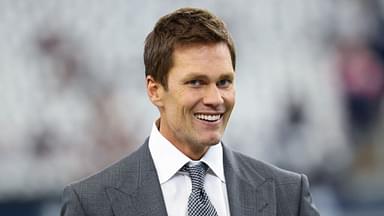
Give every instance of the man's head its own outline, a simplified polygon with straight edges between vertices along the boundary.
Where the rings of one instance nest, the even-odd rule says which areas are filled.
[[[235,66],[235,55],[233,43],[222,21],[205,10],[187,8],[178,10],[161,18],[147,38],[144,57],[146,68],[147,93],[152,103],[156,105],[160,112],[160,133],[186,155],[193,159],[200,159],[211,145],[217,144],[221,139],[228,121],[235,102],[234,72]]]
[[[156,24],[152,32],[149,33],[145,42],[144,54],[145,74],[146,76],[150,75],[158,82],[160,82],[166,89],[168,86],[168,73],[173,65],[173,60],[172,55],[176,47],[182,45],[202,43],[202,44],[223,42],[228,46],[231,56],[233,70],[235,70],[236,58],[234,43],[224,23],[221,19],[207,11],[202,9],[192,8],[182,8],[160,18]]]

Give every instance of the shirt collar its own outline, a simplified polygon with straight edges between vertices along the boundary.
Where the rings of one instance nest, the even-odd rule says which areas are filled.
[[[167,182],[171,178],[180,170],[182,166],[191,161],[191,159],[185,155],[180,151],[160,133],[156,125],[156,122],[154,122],[152,128],[149,140],[149,149],[155,165],[159,179],[160,184]],[[205,162],[213,173],[215,175],[223,182],[225,182],[223,164],[223,149],[221,143],[211,146],[206,153],[201,159],[200,161]]]

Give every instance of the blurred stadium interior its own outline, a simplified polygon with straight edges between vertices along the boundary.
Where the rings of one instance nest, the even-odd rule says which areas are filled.
[[[0,215],[25,216],[49,216],[59,214],[61,191],[66,184],[89,175],[128,154],[143,142],[158,114],[147,98],[144,87],[144,68],[142,58],[144,39],[159,17],[179,7],[189,6],[206,8],[224,19],[233,35],[237,48],[237,103],[223,141],[232,148],[262,160],[268,161],[282,167],[309,175],[314,200],[323,216],[384,216],[384,35],[384,0],[264,0],[178,1],[174,0],[152,1],[147,0],[133,1],[115,0],[101,1],[81,0],[1,0],[0,5],[0,171]]]

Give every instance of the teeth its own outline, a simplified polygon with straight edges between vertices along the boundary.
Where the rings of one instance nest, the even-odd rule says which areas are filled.
[[[198,119],[208,121],[216,121],[220,119],[221,115],[219,114],[213,115],[201,114],[197,114],[195,115]]]

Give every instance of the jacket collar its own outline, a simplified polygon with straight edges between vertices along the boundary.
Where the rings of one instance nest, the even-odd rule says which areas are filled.
[[[249,215],[266,216],[276,215],[276,203],[274,182],[273,178],[261,176],[254,166],[250,166],[249,161],[244,161],[244,157],[230,150],[224,146],[224,169],[225,173],[228,197],[231,215],[235,216],[238,215],[247,216]]]
[[[150,152],[148,146],[148,138],[141,147],[124,161],[121,170],[122,173],[119,177],[120,184],[115,186],[111,186],[106,189],[106,191],[109,197],[113,211],[116,216],[127,216],[150,215],[166,216],[167,215],[160,185],[153,161],[150,155]]]

